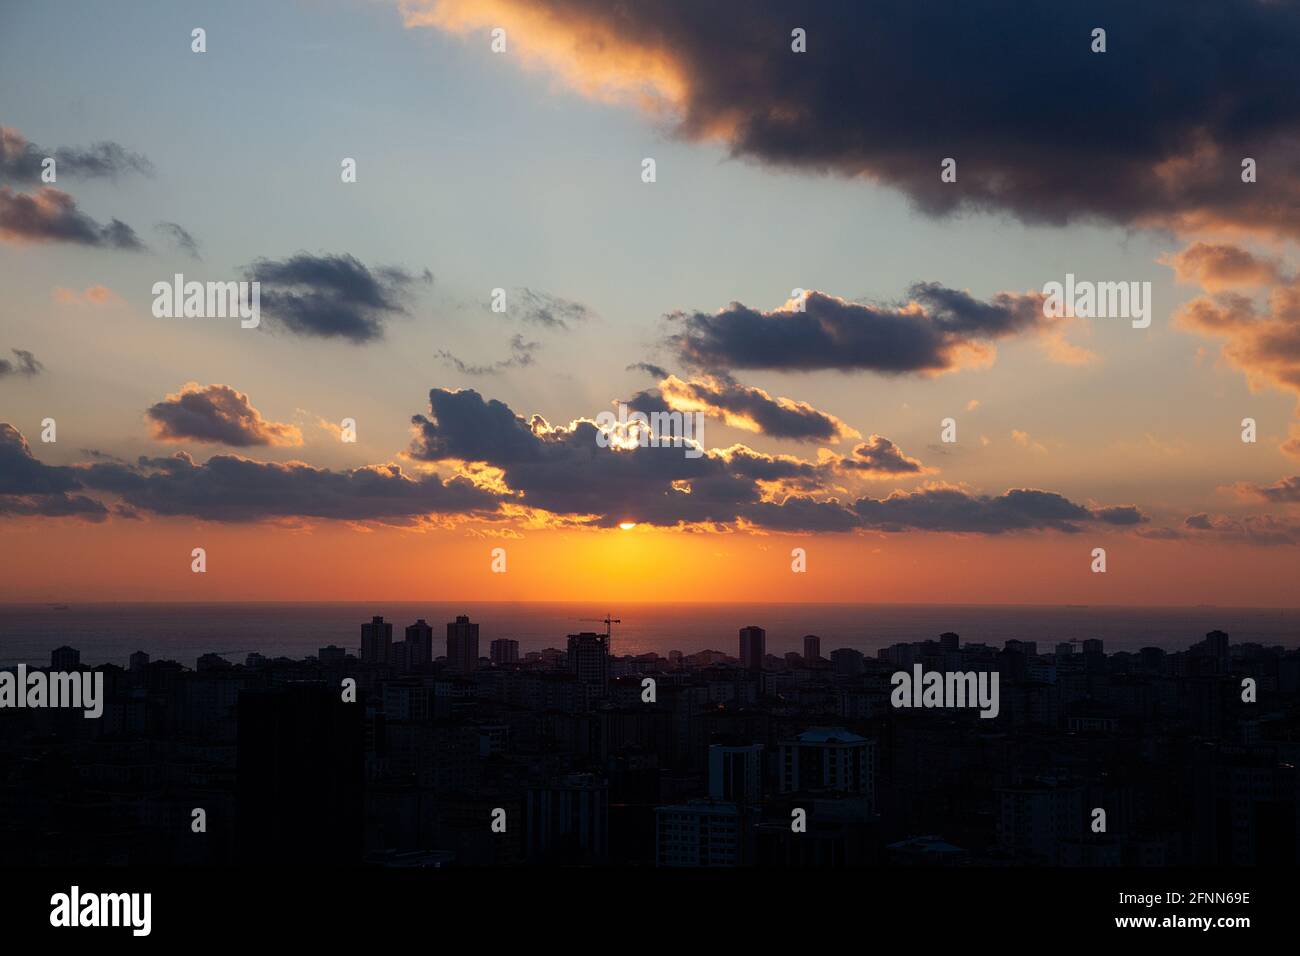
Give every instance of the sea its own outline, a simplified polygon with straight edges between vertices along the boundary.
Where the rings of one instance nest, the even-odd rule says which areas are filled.
[[[135,650],[192,666],[200,655],[215,652],[239,664],[251,653],[303,659],[330,643],[356,651],[360,644],[361,625],[377,615],[394,624],[394,640],[402,640],[404,627],[421,618],[433,626],[437,650],[447,623],[464,614],[480,625],[480,653],[486,657],[491,639],[517,639],[521,654],[565,646],[568,633],[605,630],[604,618],[611,617],[612,650],[615,655],[712,649],[738,654],[738,628],[754,624],[766,629],[769,654],[802,651],[803,635],[818,634],[823,657],[838,647],[855,648],[870,656],[889,644],[930,639],[950,630],[963,640],[1000,646],[1009,639],[1037,641],[1041,653],[1061,642],[1101,638],[1108,653],[1157,646],[1169,651],[1184,650],[1212,630],[1226,630],[1232,642],[1300,647],[1300,609],[1233,608],[1210,606],[1169,608],[1096,606],[837,604],[716,604],[624,603],[611,609],[584,603],[378,602],[363,603],[255,603],[187,604],[139,603],[0,604],[0,664],[48,664],[51,650],[64,644],[78,649],[84,664],[125,663]]]

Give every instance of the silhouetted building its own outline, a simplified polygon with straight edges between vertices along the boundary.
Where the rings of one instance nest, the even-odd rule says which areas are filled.
[[[431,663],[433,659],[432,646],[432,627],[421,618],[405,629],[405,635],[407,666],[411,668],[419,668]]]
[[[761,670],[765,654],[765,632],[763,628],[755,626],[750,626],[739,629],[739,657],[742,665],[745,669],[757,671]]]
[[[339,664],[343,663],[346,657],[346,652],[344,648],[332,644],[321,648],[318,651],[317,658],[320,664]]]
[[[813,664],[820,660],[821,656],[820,649],[820,638],[815,635],[806,635],[803,639],[803,658],[806,663]]]
[[[568,654],[569,670],[582,683],[599,690],[602,694],[607,688],[609,664],[608,649],[608,640],[604,634],[588,632],[568,635]]]
[[[741,838],[741,813],[734,803],[706,801],[694,801],[689,804],[657,807],[656,812],[656,865],[664,867],[736,867],[742,861]]]
[[[493,640],[490,644],[490,660],[493,665],[505,665],[517,663],[519,659],[519,644],[517,640],[501,638]]]
[[[568,774],[548,785],[529,787],[525,808],[525,851],[530,861],[542,863],[570,865],[593,865],[608,862],[608,786],[604,779],[592,774]]]
[[[855,649],[847,648],[832,650],[831,657],[833,672],[838,676],[854,676],[862,674],[865,669],[865,659],[863,654]]]
[[[130,655],[129,662],[129,670],[134,672],[142,670],[147,667],[150,661],[150,655],[142,651],[136,651]]]
[[[362,624],[361,662],[368,664],[388,664],[391,659],[392,633],[392,624],[385,622],[382,616],[375,616],[370,624]]]
[[[478,660],[479,625],[471,622],[467,616],[461,615],[453,622],[447,623],[446,644],[446,657],[448,668],[454,674],[466,675],[473,674],[477,668]]]
[[[792,739],[782,741],[779,746],[780,788],[782,792],[809,791],[830,791],[844,793],[863,794],[874,801],[874,742],[840,727],[815,727]]]
[[[709,797],[714,800],[729,801],[740,804],[757,804],[762,796],[762,761],[763,745],[757,744],[737,745],[714,744],[709,747]]]
[[[61,646],[51,651],[51,669],[57,671],[70,671],[78,669],[80,665],[80,652],[72,647]]]

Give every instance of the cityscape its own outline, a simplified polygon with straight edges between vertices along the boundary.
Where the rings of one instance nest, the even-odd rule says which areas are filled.
[[[882,648],[874,658],[804,636],[801,651],[769,655],[763,626],[745,625],[731,648],[619,655],[616,617],[601,630],[569,634],[563,645],[520,655],[518,641],[488,634],[463,614],[451,622],[361,622],[357,647],[326,646],[305,659],[201,655],[193,668],[137,651],[126,666],[101,665],[106,695],[98,720],[54,707],[7,711],[0,727],[0,863],[12,865],[219,865],[275,862],[407,868],[546,866],[825,868],[854,867],[1126,867],[1295,865],[1299,852],[1300,650],[1244,642],[1214,630],[1182,649],[1107,653],[1102,641],[967,643],[955,631]],[[997,713],[953,706],[913,709],[894,703],[893,676],[914,672],[996,674]],[[62,646],[51,653],[50,672],[89,670],[76,649]]]

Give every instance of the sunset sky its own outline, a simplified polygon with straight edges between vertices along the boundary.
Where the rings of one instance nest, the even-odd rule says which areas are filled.
[[[1186,0],[1180,4],[938,3],[788,4],[570,0],[326,0],[116,4],[11,0],[0,20],[0,600],[616,600],[1295,605],[1300,536],[1300,8],[1257,0]],[[599,448],[592,420],[618,405],[706,412],[703,458],[672,448]],[[196,281],[261,281],[261,326],[226,318],[155,318],[152,286],[179,273]],[[1069,275],[1095,282],[1150,282],[1151,327],[1121,317],[1047,318],[1041,290]],[[207,573],[190,571],[194,547],[207,550]],[[791,571],[791,549],[806,549],[807,573]],[[1092,573],[1093,549],[1106,549],[1107,573]],[[41,181],[43,158],[56,158],[57,181]],[[492,549],[505,548],[507,572],[492,572]],[[507,312],[491,311],[493,289],[506,289]],[[1257,442],[1242,442],[1242,419],[1257,422]],[[356,159],[356,182],[341,181],[343,159]],[[356,420],[356,443],[340,440],[345,418]],[[206,30],[206,53],[191,52],[196,27]]]

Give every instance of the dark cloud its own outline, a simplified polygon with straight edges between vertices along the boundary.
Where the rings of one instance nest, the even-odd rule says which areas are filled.
[[[154,437],[164,441],[188,441],[225,444],[234,447],[265,446],[293,446],[302,444],[302,434],[296,426],[267,420],[251,404],[247,395],[226,385],[216,384],[201,386],[196,383],[189,383],[179,392],[148,408],[146,416],[154,427]]]
[[[655,378],[661,380],[669,377],[670,373],[660,366],[646,362],[642,362],[632,364],[626,367],[626,371],[643,371]]]
[[[43,159],[54,157],[56,177],[104,177],[115,178],[122,173],[136,173],[148,176],[153,174],[152,164],[143,156],[129,151],[115,142],[101,142],[87,148],[60,147],[51,152],[40,148],[29,142],[14,128],[0,126],[0,178],[19,183],[34,183],[41,180]]]
[[[851,455],[841,460],[840,464],[842,468],[868,477],[891,478],[910,475],[919,475],[934,471],[924,467],[920,461],[905,455],[895,443],[883,436],[872,434],[867,441],[856,446]]]
[[[106,225],[100,224],[79,210],[70,195],[47,185],[30,194],[15,192],[7,186],[0,186],[0,239],[16,243],[63,242],[136,251],[146,248],[131,227],[115,218]]]
[[[1257,499],[1277,504],[1295,504],[1300,503],[1300,475],[1283,478],[1271,485],[1262,485],[1251,483],[1239,483],[1235,489],[1243,496]]]
[[[414,278],[409,273],[394,267],[368,268],[350,254],[314,256],[305,252],[283,260],[258,259],[244,271],[247,280],[261,282],[260,303],[263,316],[271,319],[273,324],[293,334],[321,338],[338,338],[360,344],[381,339],[386,322],[396,315],[405,314],[404,295]]]
[[[489,514],[497,509],[498,497],[461,477],[443,481],[435,475],[411,477],[394,465],[372,466],[345,471],[322,470],[300,462],[268,463],[231,456],[215,456],[201,465],[184,452],[168,458],[141,458],[134,466],[103,462],[80,467],[78,472],[85,486],[119,496],[128,508],[160,516],[185,516],[220,522],[246,522],[273,519],[314,518],[402,525],[418,524],[430,514]]]
[[[161,234],[175,247],[195,259],[200,259],[198,244],[190,232],[175,222],[160,222],[155,225],[155,229]]]
[[[506,484],[524,506],[604,528],[626,521],[666,526],[704,524],[788,531],[919,530],[985,533],[1047,529],[1074,532],[1093,522],[1114,523],[1115,509],[1092,510],[1048,491],[1012,490],[998,497],[977,496],[958,489],[934,488],[879,500],[864,498],[847,507],[831,495],[834,465],[763,454],[742,446],[711,450],[699,458],[687,458],[680,447],[601,448],[595,423],[584,419],[555,427],[537,415],[527,421],[498,400],[484,400],[476,391],[435,388],[430,393],[430,414],[413,416],[416,433],[409,453],[417,460],[481,464],[500,469]]]
[[[528,367],[534,363],[534,352],[540,348],[540,343],[525,341],[522,335],[517,334],[512,337],[510,347],[511,357],[487,365],[466,363],[447,350],[441,350],[437,353],[447,365],[455,368],[463,374],[475,376],[496,373],[507,369]]]
[[[725,375],[687,381],[668,374],[658,385],[658,393],[643,391],[628,402],[629,407],[649,414],[655,411],[674,410],[686,412],[699,411],[735,427],[776,438],[807,442],[838,442],[860,434],[835,416],[819,410],[808,404],[781,397],[774,397],[762,389],[744,385]]]
[[[24,436],[12,424],[0,422],[0,516],[78,517],[98,522],[107,517],[107,510],[100,502],[72,492],[79,491],[83,486],[73,469],[46,465],[35,459]]]
[[[28,377],[36,375],[43,371],[44,367],[34,356],[32,352],[16,348],[11,350],[16,359],[12,360],[0,358],[0,378],[11,376],[24,376]]]
[[[1186,517],[1183,525],[1194,537],[1259,545],[1294,545],[1300,543],[1300,524],[1292,519],[1282,518],[1267,514],[1238,517],[1200,513]]]
[[[1300,101],[1280,92],[1300,88],[1300,4],[1262,0],[1185,0],[1176,4],[1102,0],[1080,5],[1048,0],[993,0],[983,3],[923,3],[901,0],[792,6],[782,0],[709,3],[675,0],[612,4],[599,0],[463,0],[440,16],[423,16],[434,0],[411,0],[403,5],[410,25],[432,24],[465,33],[495,25],[509,28],[529,61],[545,63],[575,88],[593,95],[618,96],[675,117],[680,137],[722,140],[732,155],[776,167],[860,177],[900,190],[925,212],[939,216],[967,210],[1003,210],[1029,222],[1061,224],[1078,219],[1175,226],[1226,224],[1300,235],[1300,168],[1294,160]],[[1239,166],[1244,155],[1259,160],[1260,184],[1242,185]],[[950,156],[958,161],[957,182],[942,183],[939,162]],[[791,53],[791,28],[806,29],[807,53]],[[1093,28],[1107,30],[1107,52],[1091,52]]]
[[[521,288],[512,290],[508,302],[508,314],[523,321],[551,329],[568,330],[572,324],[586,321],[592,317],[591,311],[583,304],[538,290]]]
[[[997,534],[1016,531],[1049,530],[1075,534],[1092,522],[1114,524],[1115,511],[1132,512],[1134,519],[1123,524],[1145,520],[1135,508],[1093,510],[1070,501],[1057,493],[1030,489],[1012,489],[999,496],[975,495],[955,487],[931,487],[908,493],[897,492],[883,499],[861,498],[852,506],[862,520],[862,526],[873,530],[895,532],[920,530],[964,533]]]
[[[736,302],[717,313],[676,313],[669,317],[680,329],[669,336],[669,344],[685,364],[716,373],[734,368],[809,371],[826,369],[874,371],[887,374],[936,373],[954,369],[969,361],[983,361],[992,355],[987,343],[1021,331],[1046,328],[1041,295],[1001,293],[982,303],[965,292],[923,282],[912,287],[908,303],[891,306],[854,303],[815,291],[807,294],[803,311],[785,309],[762,312]]]

